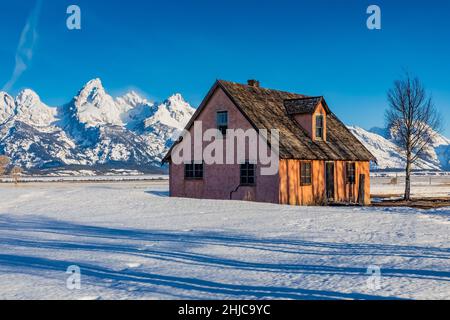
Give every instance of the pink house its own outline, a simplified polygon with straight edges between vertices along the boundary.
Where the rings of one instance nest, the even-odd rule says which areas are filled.
[[[242,200],[297,205],[325,204],[332,202],[356,202],[363,204],[370,204],[370,161],[377,161],[374,157],[351,133],[346,127],[331,111],[323,97],[309,97],[304,95],[262,88],[257,80],[249,80],[247,85],[218,80],[212,87],[186,127],[186,131],[193,137],[195,124],[201,122],[203,134],[208,129],[215,128],[222,134],[216,139],[230,139],[227,133],[234,129],[248,130],[253,129],[257,131],[276,129],[279,133],[279,142],[278,167],[275,174],[267,175],[261,174],[261,169],[264,165],[259,158],[238,160],[231,164],[207,164],[197,159],[190,159],[181,163],[173,163],[172,156],[175,149],[183,144],[194,151],[195,137],[189,141],[181,138],[172,147],[162,161],[169,163],[170,187],[170,196],[175,197],[183,197],[205,199],[223,199]],[[205,149],[209,142],[198,141]]]

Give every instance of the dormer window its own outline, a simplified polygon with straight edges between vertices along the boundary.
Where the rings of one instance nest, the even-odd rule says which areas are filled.
[[[316,140],[324,140],[324,116],[320,114],[316,116]]]
[[[297,123],[308,135],[313,141],[327,141],[327,115],[332,114],[322,95],[318,97],[309,97],[290,99],[284,100],[284,105],[287,115],[294,119]]]
[[[226,132],[228,128],[228,112],[226,111],[219,111],[221,112],[217,112],[216,123],[217,125],[217,129],[221,132],[223,136],[226,136]]]

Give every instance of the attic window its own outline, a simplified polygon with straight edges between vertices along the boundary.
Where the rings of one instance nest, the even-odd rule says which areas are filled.
[[[228,112],[226,111],[219,111],[221,112],[217,112],[217,116],[216,120],[217,124],[217,129],[221,132],[223,136],[226,136],[226,132],[228,128]]]
[[[323,115],[317,115],[316,118],[316,140],[323,140],[324,138],[324,119]]]

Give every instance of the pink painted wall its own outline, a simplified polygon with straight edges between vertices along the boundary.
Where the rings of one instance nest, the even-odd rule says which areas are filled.
[[[322,104],[323,103],[320,103],[313,114],[302,114],[294,115],[294,118],[299,125],[304,129],[306,130],[310,137],[314,140],[316,139],[316,120],[315,116],[320,114],[324,116],[324,140],[326,141],[327,134],[326,125],[326,111]]]
[[[299,125],[306,131],[311,138],[313,137],[312,125],[313,121],[312,119],[313,119],[311,114],[297,114],[293,116],[295,117],[294,118]]]
[[[170,195],[174,197],[203,198],[201,199],[230,199],[230,193],[238,187],[240,183],[240,164],[234,164],[230,165],[226,164],[220,165],[216,164],[210,165],[204,165],[204,176],[203,180],[184,180],[184,165],[177,165],[170,162]],[[228,129],[252,129],[251,125],[235,106],[222,89],[218,88],[214,93],[208,103],[198,117],[196,121],[202,121],[204,131],[210,128],[216,128],[216,111],[228,111]],[[257,162],[256,177],[256,186],[247,187],[240,187],[237,192],[233,193],[232,200],[246,200],[264,202],[279,203],[279,175],[265,176],[261,175],[260,170],[260,166]],[[193,126],[190,130],[193,137]],[[203,143],[204,147],[209,143]]]

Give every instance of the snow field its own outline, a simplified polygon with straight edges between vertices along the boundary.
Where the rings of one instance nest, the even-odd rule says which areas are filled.
[[[168,198],[167,183],[142,181],[138,182],[70,183],[32,183],[20,185],[0,184],[0,299],[245,299],[378,299],[383,298],[450,299],[450,209],[423,211],[414,209],[294,207],[258,203]],[[66,268],[74,264],[81,268],[81,290],[68,290]],[[373,288],[366,270],[370,266],[379,266],[381,270],[380,288]]]

